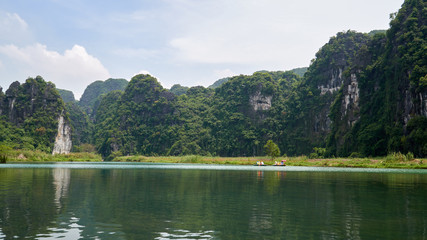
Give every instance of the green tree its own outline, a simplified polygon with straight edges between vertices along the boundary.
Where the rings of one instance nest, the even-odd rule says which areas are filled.
[[[272,161],[275,158],[280,156],[280,150],[278,146],[272,140],[268,140],[266,144],[264,146],[265,151],[267,155],[271,157]]]

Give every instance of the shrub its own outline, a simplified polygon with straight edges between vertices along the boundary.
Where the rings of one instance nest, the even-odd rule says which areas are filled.
[[[406,161],[410,161],[414,159],[414,154],[410,152],[406,153],[408,154],[403,154],[400,152],[393,152],[389,154],[388,154],[386,158],[386,160],[391,161],[401,161],[399,162]]]
[[[280,150],[278,146],[272,140],[268,140],[266,144],[264,146],[265,151],[267,155],[271,157],[272,161],[275,158],[280,156]]]
[[[352,152],[349,156],[349,158],[361,158],[362,156],[363,155],[358,152]]]
[[[182,158],[182,162],[185,163],[197,163],[201,161],[202,159],[202,157],[197,155],[187,155],[189,156],[185,156]]]
[[[320,158],[324,158],[326,153],[326,148],[320,148],[314,147],[313,150],[315,152],[310,153],[309,158],[311,159]]]

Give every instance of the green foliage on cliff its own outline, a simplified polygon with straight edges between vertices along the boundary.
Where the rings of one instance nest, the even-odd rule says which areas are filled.
[[[102,97],[98,106],[95,110],[95,131],[94,138],[96,147],[104,156],[136,154],[149,155],[186,155],[190,154],[230,156],[257,155],[263,155],[263,145],[269,139],[279,139],[281,132],[277,129],[280,127],[281,113],[284,107],[284,96],[301,79],[291,72],[273,72],[271,73],[257,73],[251,76],[238,76],[231,79],[222,86],[214,90],[202,87],[192,87],[184,94],[177,97],[167,90],[162,88],[155,78],[148,75],[138,75],[133,78],[124,92],[112,92]]]
[[[0,112],[0,145],[5,145],[13,148],[30,149],[36,149],[48,152],[52,150],[55,137],[57,133],[58,123],[58,118],[64,109],[64,104],[59,94],[56,89],[54,84],[47,82],[46,83],[42,77],[38,76],[35,78],[28,78],[25,83],[21,84],[17,82],[12,83],[6,93],[0,97],[2,101]]]
[[[170,92],[171,92],[176,95],[179,96],[185,94],[188,90],[190,88],[183,86],[179,85],[181,84],[176,84],[171,87]]]
[[[66,103],[71,102],[75,102],[75,100],[73,92],[68,90],[61,89],[57,89],[57,90],[61,97],[65,104]]]
[[[303,77],[306,72],[307,72],[308,68],[309,67],[303,67],[299,68],[296,68],[291,70],[291,71],[300,77]]]
[[[158,154],[166,154],[174,139],[174,133],[170,128],[176,121],[176,116],[174,116],[174,112],[176,97],[161,86],[156,79],[148,75],[137,75],[131,80],[123,93],[116,91],[103,96],[96,112],[95,137],[96,145],[102,155],[107,156],[115,151],[118,154],[145,154],[149,155]]]
[[[87,113],[91,114],[94,107],[94,105],[98,98],[99,97],[103,94],[116,90],[121,90],[123,91],[126,87],[128,83],[128,81],[124,79],[114,79],[110,78],[105,81],[96,81],[87,86],[79,102],[80,106],[82,106],[84,110],[85,109]]]
[[[211,101],[214,91],[200,86],[190,88],[185,95],[178,97],[174,114],[176,117],[176,124],[172,126],[170,131],[176,133],[176,138],[166,154],[175,156],[196,154],[199,155],[210,155],[211,147],[213,140],[210,129],[206,127],[206,122],[212,117],[210,116],[211,110]]]
[[[270,74],[266,73],[255,73],[254,75],[248,76],[241,75],[232,78],[219,88],[215,89],[215,94],[212,100],[212,116],[206,124],[211,130],[214,140],[212,146],[212,153],[221,156],[255,156],[263,154],[262,146],[269,139],[273,139],[277,141],[279,137],[279,132],[275,129],[280,126],[276,124],[282,108],[283,108],[283,92],[279,81],[272,78]]]
[[[348,114],[343,114],[344,96],[336,100],[331,115],[333,121],[332,132],[328,142],[328,149],[331,154],[343,156],[348,156],[353,152],[357,152],[364,156],[372,156],[385,155],[392,152],[411,152],[419,156],[427,156],[427,145],[422,139],[426,128],[424,123],[427,116],[425,101],[427,94],[427,89],[423,82],[427,72],[427,41],[426,22],[427,6],[423,0],[408,0],[403,4],[401,9],[390,23],[390,28],[385,34],[381,32],[373,36],[363,49],[357,53],[355,60],[351,67],[357,77],[360,90],[360,111],[353,111],[360,119],[350,126],[348,122]]]
[[[65,108],[69,115],[70,122],[72,129],[72,141],[74,149],[82,144],[87,143],[92,143],[93,126],[93,122],[89,118],[89,117],[82,109],[77,102],[68,102],[65,104]]]
[[[214,89],[220,87],[222,84],[230,80],[232,78],[230,77],[225,77],[227,78],[222,78],[216,81],[211,85],[207,88]]]
[[[253,74],[221,79],[208,88],[196,87],[187,88],[177,84],[169,90],[163,88],[155,78],[149,75],[136,75],[129,83],[123,79],[110,79],[104,82],[98,81],[88,86],[79,103],[71,101],[66,104],[66,110],[73,129],[73,142],[77,150],[94,148],[108,159],[123,155],[175,155],[255,156],[264,155],[264,146],[269,139],[278,145],[280,152],[290,155],[310,154],[314,157],[347,156],[377,156],[400,152],[404,155],[427,157],[427,68],[426,19],[427,9],[423,0],[407,0],[391,22],[388,31],[373,31],[367,34],[351,31],[341,32],[331,38],[318,52],[308,68],[295,69],[291,71],[260,71]],[[47,151],[51,148],[56,130],[56,120],[64,105],[53,85],[39,78],[29,78],[25,84],[13,83],[4,95],[0,90],[0,143],[15,148],[40,149]]]

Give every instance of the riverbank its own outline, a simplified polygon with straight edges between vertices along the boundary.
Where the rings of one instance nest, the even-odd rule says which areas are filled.
[[[369,168],[390,168],[413,169],[427,169],[427,159],[411,159],[402,154],[391,154],[385,157],[367,158],[342,158],[320,159],[311,159],[305,156],[293,157],[280,157],[273,160],[268,157],[211,157],[194,155],[184,156],[123,156],[114,158],[113,162],[136,162],[159,163],[183,163],[206,164],[244,165],[253,165],[260,160],[267,165],[273,165],[276,161],[279,162],[285,160],[287,166],[300,166],[323,167],[346,167]],[[90,153],[81,153],[59,154],[54,155],[40,151],[20,150],[9,150],[0,155],[0,162],[90,162],[98,162],[103,161],[102,157],[98,154]]]
[[[267,157],[212,157],[196,156],[175,156],[157,157],[135,156],[129,156],[117,157],[112,161],[121,162],[137,162],[160,163],[187,163],[210,164],[254,165],[258,161],[262,161],[267,165],[273,165],[276,161],[279,162],[285,160],[287,166],[301,166],[324,167],[347,167],[370,168],[391,168],[414,169],[427,169],[427,159],[412,159],[410,160],[402,158],[398,156],[390,155],[386,157],[376,158],[350,158],[352,159],[344,158],[322,159],[310,159],[304,156],[296,157],[283,157],[272,160]]]
[[[22,150],[8,150],[6,151],[2,151],[0,155],[0,163],[13,162],[90,162],[103,161],[101,156],[99,154],[89,153],[78,153],[62,154],[58,154],[52,155],[52,154],[40,151]]]

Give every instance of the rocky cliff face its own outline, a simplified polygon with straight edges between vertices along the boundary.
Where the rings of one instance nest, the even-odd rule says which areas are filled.
[[[4,103],[5,95],[4,95],[2,87],[0,87],[0,116],[1,116],[3,112],[4,106],[3,107]]]
[[[67,137],[71,134],[71,129],[64,114],[63,114],[65,107],[63,102],[53,83],[44,81],[42,77],[39,76],[35,78],[28,78],[25,83],[21,84],[17,82],[12,83],[5,94],[0,93],[0,112],[4,120],[10,123],[21,131],[16,135],[23,138],[21,142],[26,142],[26,144],[16,146],[32,149],[37,149],[50,152],[54,147],[54,143],[56,138],[63,142],[61,147],[55,147],[62,152],[69,152],[71,143],[67,141]],[[58,134],[62,137],[57,137]]]
[[[356,73],[351,73],[350,77],[347,78],[344,82],[342,90],[343,97],[341,103],[341,119],[346,119],[347,126],[353,126],[360,119],[359,106],[359,98],[360,92],[358,80]]]
[[[323,95],[327,94],[325,93],[330,93],[332,94],[339,90],[342,84],[342,78],[343,68],[341,67],[338,68],[330,70],[330,80],[324,85],[317,86],[319,87],[317,88],[321,90],[320,94]]]
[[[420,114],[425,117],[427,117],[427,91],[423,92],[425,93],[419,93],[419,100],[421,108],[420,110]]]
[[[422,116],[427,117],[427,91],[416,93],[412,92],[411,90],[409,85],[408,84],[407,88],[402,90],[401,92],[403,100],[402,104],[403,112],[403,119],[404,125],[405,127],[411,118],[412,120],[413,116],[415,116],[419,115]]]
[[[65,120],[63,114],[61,114],[58,119],[58,131],[55,139],[54,146],[52,153],[53,154],[66,154],[70,153],[72,145],[71,136],[71,128],[70,124],[66,121]]]
[[[385,34],[381,33],[372,36],[366,46],[359,50],[345,74],[342,90],[335,100],[330,113],[333,121],[331,134],[328,141],[329,151],[334,155],[347,156],[354,153],[364,156],[370,156],[385,155],[391,152],[411,152],[418,156],[427,156],[427,150],[427,119],[427,103],[426,99],[427,91],[427,61],[425,53],[427,42],[425,34],[426,16],[425,0],[406,0],[399,12],[390,23],[391,28]]]
[[[262,95],[260,91],[257,91],[255,94],[250,96],[249,102],[252,107],[254,110],[255,111],[264,110],[269,110],[271,107],[272,96],[266,96]]]
[[[348,124],[353,124],[358,119],[357,112],[359,101],[359,86],[356,74],[351,73],[352,63],[360,50],[365,47],[369,40],[369,35],[352,31],[338,33],[337,36],[331,38],[329,42],[321,48],[319,52],[316,54],[316,58],[308,69],[305,80],[314,96],[314,100],[308,103],[308,118],[306,122],[305,131],[306,137],[313,146],[321,146],[325,141],[326,136],[332,131],[332,121],[329,115],[331,111],[331,107],[339,96],[344,96],[342,100],[342,114],[351,116]]]

